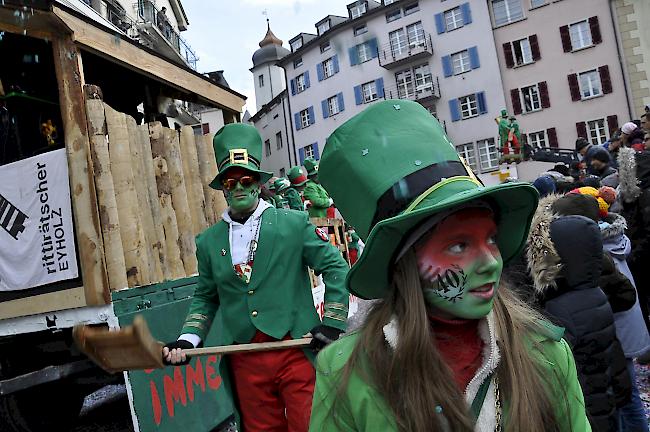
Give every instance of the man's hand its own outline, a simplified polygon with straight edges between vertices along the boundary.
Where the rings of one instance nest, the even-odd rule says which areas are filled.
[[[338,339],[340,335],[343,331],[339,329],[332,327],[324,325],[320,325],[313,328],[310,332],[313,338],[309,348],[318,353],[322,349],[327,345],[333,342]]]
[[[184,365],[190,363],[191,357],[183,352],[183,350],[194,348],[194,345],[188,341],[180,339],[169,343],[165,344],[162,350],[163,363],[167,365]]]

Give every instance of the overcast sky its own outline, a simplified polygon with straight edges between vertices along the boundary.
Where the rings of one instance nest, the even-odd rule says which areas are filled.
[[[273,33],[284,42],[285,48],[289,49],[288,40],[301,32],[316,33],[315,23],[329,14],[347,16],[346,5],[354,0],[182,0],[189,22],[188,30],[182,34],[199,58],[197,70],[202,73],[222,69],[231,88],[247,96],[246,107],[252,116],[256,111],[253,82],[253,76],[249,70],[252,66],[251,57],[266,33],[266,18],[262,11],[267,11]]]

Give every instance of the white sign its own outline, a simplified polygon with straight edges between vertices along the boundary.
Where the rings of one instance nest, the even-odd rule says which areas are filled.
[[[67,279],[77,278],[78,274],[73,228],[67,164],[65,149],[59,149],[0,167],[0,291],[9,291],[22,290]]]

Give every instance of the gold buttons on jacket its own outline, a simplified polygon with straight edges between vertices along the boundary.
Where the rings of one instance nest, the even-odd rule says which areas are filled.
[[[253,310],[251,314],[253,317],[257,317],[258,313],[256,310]]]
[[[253,290],[249,290],[248,293],[248,295],[253,295],[254,293],[254,291]]]

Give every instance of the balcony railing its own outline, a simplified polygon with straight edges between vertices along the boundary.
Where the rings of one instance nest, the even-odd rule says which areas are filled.
[[[420,39],[416,41],[410,41],[402,46],[398,46],[398,44],[393,44],[389,43],[384,45],[379,48],[379,65],[387,69],[392,69],[400,66],[405,63],[429,57],[433,55],[432,39],[428,33],[423,32]]]
[[[406,99],[416,101],[422,101],[430,99],[436,99],[440,98],[439,83],[437,77],[434,83],[434,81],[416,86],[414,82],[410,85],[405,85],[386,87],[384,91],[387,99]]]

